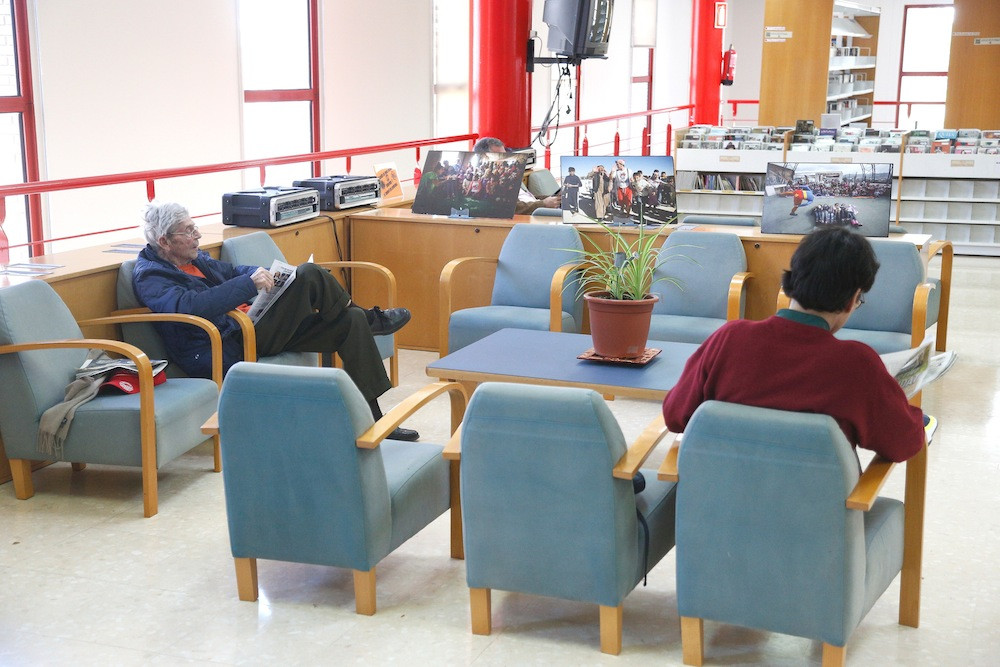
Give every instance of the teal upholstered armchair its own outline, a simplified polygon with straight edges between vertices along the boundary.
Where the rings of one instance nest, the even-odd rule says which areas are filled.
[[[666,280],[654,284],[653,289],[661,297],[654,307],[650,326],[649,339],[699,344],[728,320],[741,318],[743,312],[745,284],[753,276],[746,271],[747,265],[745,253],[739,236],[727,233],[678,230],[670,233],[665,239],[658,258],[654,279],[669,278],[678,282],[680,287]]]
[[[439,307],[439,345],[441,357],[504,328],[579,332],[582,324],[583,300],[577,297],[574,286],[565,287],[568,278],[572,276],[577,255],[570,250],[582,250],[582,242],[576,229],[570,226],[533,223],[522,223],[513,226],[503,244],[498,258],[476,257],[459,258],[448,263],[441,272]],[[474,262],[493,263],[497,266],[490,305],[453,310],[453,294],[461,280],[460,269]]]
[[[127,316],[151,312],[136,298],[132,285],[135,260],[127,260],[119,267],[116,290],[118,308],[113,315],[119,319],[123,340],[145,351],[150,358],[169,359],[166,347],[151,318],[145,317],[132,318]],[[265,357],[257,357],[253,325],[249,318],[241,311],[231,311],[230,316],[237,319],[243,333],[244,360],[290,365],[316,366],[319,358],[317,354],[298,352],[283,352],[277,355]],[[175,364],[170,364],[167,371],[168,377],[187,377],[183,370]],[[197,317],[199,327],[217,330],[209,320]],[[221,388],[221,358],[220,356],[218,376],[214,378]]]
[[[902,569],[899,622],[916,627],[919,609],[922,474],[911,480],[909,465],[925,465],[926,449],[908,463],[906,503],[876,496],[893,464],[876,457],[861,475],[857,456],[835,421],[827,415],[795,413],[710,401],[699,407],[686,429],[677,459],[673,447],[661,471],[668,480],[678,473],[676,513],[677,599],[685,664],[703,664],[703,619],[804,637],[823,642],[823,664],[843,664],[846,643],[856,627]]]
[[[912,243],[882,239],[869,239],[880,264],[873,287],[865,296],[865,305],[855,310],[844,327],[835,334],[839,339],[863,341],[881,354],[917,347],[922,342],[929,327],[935,326],[936,350],[946,350],[947,322],[950,299],[950,284],[953,249],[950,241],[934,242],[929,251],[931,256],[942,253],[942,269],[940,278],[926,279],[924,263],[917,249]]]
[[[622,601],[674,544],[674,485],[654,479],[655,471],[645,471],[646,489],[634,494],[632,477],[666,431],[661,417],[627,450],[621,430],[600,395],[591,390],[492,383],[482,384],[474,393],[460,431],[461,502],[464,526],[467,582],[470,588],[473,633],[491,633],[491,588],[600,604],[601,650],[616,655],[622,648]]]
[[[252,265],[269,267],[274,260],[286,261],[284,256],[269,234],[261,231],[228,238],[223,241],[220,256],[220,260],[233,264]],[[376,263],[353,261],[316,262],[316,264],[330,270],[349,268],[374,272],[385,286],[385,302],[378,304],[386,309],[395,307],[396,295],[396,283],[394,275],[386,268]],[[398,352],[394,333],[374,337],[382,359],[389,359],[389,378],[393,386],[398,386]],[[286,352],[269,359],[259,359],[273,363],[283,363],[287,365],[315,365],[316,354]],[[313,363],[301,363],[295,360],[303,355]],[[283,360],[290,355],[298,355],[290,361]]]
[[[77,323],[66,305],[46,282],[35,280],[0,289],[0,383],[3,387],[3,399],[0,403],[0,433],[11,465],[15,495],[24,500],[35,494],[31,477],[31,460],[51,458],[40,454],[36,446],[40,418],[46,410],[64,400],[67,385],[72,382],[89,349],[101,349],[127,357],[136,363],[139,373],[139,394],[101,394],[77,407],[59,460],[73,463],[74,470],[82,470],[87,463],[141,467],[144,510],[145,517],[158,513],[157,470],[206,440],[199,427],[214,413],[219,389],[210,379],[172,379],[154,388],[149,357],[134,346],[111,340],[83,338],[80,325],[113,323],[114,318],[104,318]],[[217,330],[212,342],[221,359],[221,344]]]
[[[224,484],[231,548],[235,563],[239,598],[250,601],[258,599],[257,558],[343,567],[353,569],[357,613],[375,614],[375,565],[448,509],[452,501],[449,464],[442,456],[442,445],[383,439],[417,408],[446,391],[452,395],[452,424],[455,428],[465,406],[465,391],[456,383],[436,383],[403,401],[376,423],[361,393],[342,369],[267,365],[238,362],[227,375],[219,401],[219,428],[225,469]],[[453,534],[453,549],[462,536]]]

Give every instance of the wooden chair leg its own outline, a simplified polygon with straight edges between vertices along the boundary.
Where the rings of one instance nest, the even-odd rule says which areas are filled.
[[[213,437],[214,472],[221,472],[222,468],[221,450],[220,443],[220,436],[216,433]]]
[[[258,595],[257,562],[255,558],[234,558],[234,563],[235,567],[239,599],[245,601],[257,601]]]
[[[85,469],[87,464],[82,462],[74,462],[70,464],[72,469],[75,472],[81,471]]]
[[[24,459],[9,459],[9,463],[11,470],[14,489],[16,498],[22,500],[30,498],[34,495],[34,490],[31,475],[31,461]]]
[[[472,632],[477,635],[490,635],[492,627],[491,622],[491,589],[487,588],[470,588],[470,600]]]
[[[450,524],[451,546],[451,558],[460,560],[464,560],[464,545],[460,491],[460,461],[450,461]]]
[[[825,643],[823,644],[822,663],[822,667],[844,667],[846,663],[846,647],[842,646],[838,647]]]
[[[923,536],[927,466],[927,450],[926,445],[920,452],[907,461],[904,496],[904,540],[903,563],[900,579],[900,593],[899,624],[915,628],[919,626]]]
[[[682,652],[683,663],[687,665],[694,665],[699,666],[703,664],[704,658],[704,642],[703,619],[691,617],[680,617],[681,630]]]
[[[615,607],[600,605],[600,625],[601,651],[606,654],[619,655],[622,647],[622,619],[623,605],[620,604]]]
[[[392,387],[398,387],[399,381],[399,373],[398,352],[397,350],[389,359],[389,377]]]
[[[364,615],[374,615],[376,611],[376,578],[375,567],[368,571],[362,571],[354,570],[354,584],[356,603],[356,613]]]

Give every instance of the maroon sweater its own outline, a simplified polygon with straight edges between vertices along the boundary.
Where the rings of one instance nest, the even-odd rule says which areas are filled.
[[[703,401],[716,400],[782,410],[826,414],[833,417],[851,443],[874,451],[892,461],[903,461],[918,453],[924,442],[922,410],[909,404],[903,391],[872,348],[860,342],[839,340],[831,334],[825,321],[813,315],[783,309],[779,314],[762,321],[730,321],[709,337],[688,361],[680,379],[664,401],[663,410],[666,425],[674,432],[683,432],[695,410]]]

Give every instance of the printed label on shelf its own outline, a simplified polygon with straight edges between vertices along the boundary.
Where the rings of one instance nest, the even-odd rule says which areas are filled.
[[[954,159],[950,161],[952,167],[975,167],[975,161],[967,159]]]
[[[720,162],[741,162],[741,156],[737,155],[722,155],[718,157]]]
[[[853,164],[853,157],[831,157],[830,162],[834,163]]]

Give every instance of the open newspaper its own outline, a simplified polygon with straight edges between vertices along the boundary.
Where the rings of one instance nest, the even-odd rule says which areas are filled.
[[[888,370],[897,380],[908,398],[912,397],[928,384],[944,374],[953,364],[957,356],[954,351],[946,351],[932,356],[933,338],[926,338],[918,348],[880,355]]]
[[[275,259],[269,269],[273,276],[274,284],[270,290],[259,290],[258,295],[254,300],[247,314],[255,325],[271,306],[291,284],[295,278],[296,267]]]
[[[97,377],[125,371],[137,374],[136,364],[131,360],[126,358],[112,358],[101,350],[92,350],[82,365],[76,372],[76,378]],[[164,370],[168,363],[166,360],[159,360],[149,359],[152,366],[152,373],[155,377],[159,372]]]

